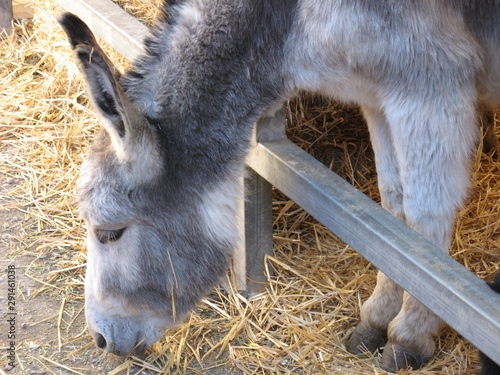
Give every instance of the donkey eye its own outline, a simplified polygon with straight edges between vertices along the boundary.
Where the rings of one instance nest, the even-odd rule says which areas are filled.
[[[126,229],[126,228],[127,227],[116,230],[109,230],[97,229],[96,228],[95,233],[99,241],[103,244],[112,243],[118,241],[121,237]]]

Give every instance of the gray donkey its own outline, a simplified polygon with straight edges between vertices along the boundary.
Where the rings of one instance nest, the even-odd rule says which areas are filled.
[[[367,120],[375,153],[383,206],[445,251],[449,249],[454,217],[467,196],[470,174],[470,157],[479,137],[477,108],[480,103],[493,108],[500,103],[500,1],[496,0],[328,0],[186,0],[169,7],[146,43],[147,51],[124,76],[118,72],[99,47],[88,27],[75,16],[66,13],[61,19],[87,83],[94,106],[104,121],[104,131],[98,134],[82,168],[78,189],[81,213],[88,227],[88,259],[86,281],[86,314],[89,328],[99,348],[120,355],[142,352],[182,319],[224,276],[234,249],[242,244],[238,231],[237,207],[242,198],[240,183],[253,128],[258,118],[303,89],[360,105]],[[441,324],[440,319],[380,272],[376,289],[361,309],[361,320],[351,339],[350,348],[355,353],[385,346],[381,364],[384,369],[415,368],[429,360],[436,348],[433,339]]]

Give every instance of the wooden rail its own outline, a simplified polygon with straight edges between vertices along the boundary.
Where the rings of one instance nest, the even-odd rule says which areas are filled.
[[[429,308],[447,323],[500,365],[500,296],[489,289],[484,282],[411,229],[291,142],[285,138],[283,114],[279,113],[276,117],[263,119],[257,125],[254,145],[248,159],[248,164],[254,171],[249,184],[252,188],[245,209],[246,229],[251,228],[251,233],[247,232],[247,265],[251,278],[262,272],[264,255],[272,250],[269,202],[271,183],[296,202],[378,268]],[[132,59],[142,52],[142,41],[148,31],[146,27],[115,5],[105,0],[55,0],[65,9],[79,15],[98,35],[127,58]]]
[[[0,0],[0,36],[3,30],[8,30],[11,28],[12,24],[13,15],[12,0]]]

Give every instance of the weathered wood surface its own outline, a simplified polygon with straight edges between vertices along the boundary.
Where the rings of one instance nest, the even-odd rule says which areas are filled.
[[[500,336],[500,296],[491,291],[484,282],[409,228],[382,208],[295,145],[284,138],[284,122],[264,120],[260,122],[257,132],[258,143],[253,146],[247,163],[252,169],[295,201],[372,263],[433,311],[447,323],[494,360],[500,364],[500,346],[497,341]],[[65,9],[79,15],[98,35],[127,58],[133,59],[143,50],[142,41],[148,29],[117,6],[106,0],[55,0]],[[271,250],[255,244],[246,244],[252,248],[259,247],[259,257]],[[252,204],[260,210],[264,198]],[[259,222],[266,214],[261,212],[256,215]],[[247,261],[253,250],[247,247]]]
[[[9,30],[10,29],[12,25],[13,15],[12,0],[0,0],[0,33],[5,30]]]

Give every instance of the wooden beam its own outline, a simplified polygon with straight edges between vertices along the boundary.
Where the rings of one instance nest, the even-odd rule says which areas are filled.
[[[272,205],[272,185],[259,174],[254,172],[251,168],[247,168],[247,172],[245,177],[245,207],[244,211],[245,227],[245,236],[247,279],[247,292],[251,295],[261,292],[267,284],[267,277],[265,273],[265,260],[267,255],[273,255]],[[286,137],[285,131],[286,119],[284,108],[281,108],[275,115],[261,118],[256,125],[252,141],[254,145],[259,142],[272,141]],[[269,272],[272,273],[272,267],[268,267]]]
[[[12,26],[13,15],[12,6],[12,0],[0,0],[0,35],[4,30],[6,31],[10,30]]]

